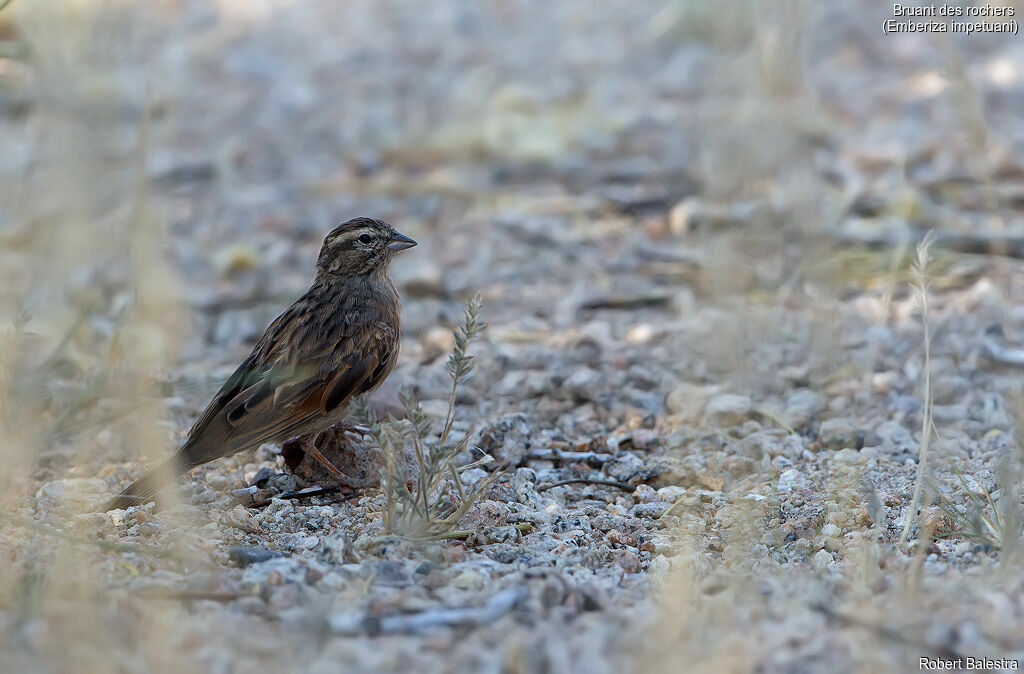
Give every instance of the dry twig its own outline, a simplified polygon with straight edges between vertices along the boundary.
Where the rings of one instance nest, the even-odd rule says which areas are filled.
[[[549,484],[539,485],[536,490],[540,492],[563,486],[575,484],[581,484],[603,486],[613,487],[630,492],[634,491],[634,487],[622,482],[611,480],[578,478],[574,479],[569,479]]]
[[[331,631],[337,634],[353,635],[367,632],[382,634],[405,633],[436,629],[440,627],[476,627],[494,622],[509,612],[526,597],[527,591],[524,586],[517,586],[494,594],[482,607],[433,608],[410,614],[399,614],[380,617],[367,616],[350,613],[343,613],[332,616],[327,620]]]

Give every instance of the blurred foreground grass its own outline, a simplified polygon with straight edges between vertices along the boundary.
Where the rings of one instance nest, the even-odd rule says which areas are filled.
[[[3,133],[9,153],[31,152],[31,160],[20,173],[14,161],[5,162],[3,200],[0,210],[0,322],[3,344],[0,350],[0,460],[0,602],[5,610],[0,646],[6,671],[162,671],[174,661],[165,635],[169,618],[164,604],[139,604],[122,611],[108,586],[111,566],[132,567],[141,552],[136,547],[111,544],[77,532],[102,515],[89,514],[108,489],[98,470],[111,455],[164,455],[172,442],[155,388],[158,375],[174,363],[177,339],[182,327],[175,276],[166,259],[164,224],[150,202],[145,169],[149,127],[145,91],[133,77],[146,45],[123,30],[125,18],[108,3],[20,2],[0,13],[0,20],[16,24],[19,52],[31,70],[30,85],[38,101],[32,114],[5,120]],[[26,491],[41,473],[58,481],[57,512],[35,512],[25,504]],[[133,135],[125,136],[122,114],[136,115]],[[9,35],[12,27],[5,23],[0,32]]]

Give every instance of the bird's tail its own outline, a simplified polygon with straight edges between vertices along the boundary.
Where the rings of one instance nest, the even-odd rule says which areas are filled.
[[[133,483],[120,494],[109,501],[104,507],[104,511],[119,509],[125,509],[131,506],[143,505],[154,500],[157,493],[174,481],[192,467],[185,461],[181,451]]]

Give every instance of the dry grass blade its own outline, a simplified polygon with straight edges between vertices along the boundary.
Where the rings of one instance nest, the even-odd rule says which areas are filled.
[[[930,488],[935,495],[935,505],[941,509],[955,526],[936,531],[936,539],[961,537],[973,540],[983,545],[996,548],[1000,548],[1002,536],[1001,528],[996,519],[986,512],[985,502],[982,498],[970,490],[959,470],[952,467],[970,500],[969,506],[960,505],[940,490],[937,485],[930,484]],[[991,495],[985,490],[987,500],[991,500]]]
[[[1015,441],[1013,449],[999,461],[996,471],[999,488],[995,493],[979,482],[972,484],[956,464],[949,466],[959,487],[968,500],[966,505],[960,504],[935,486],[930,485],[936,496],[935,503],[955,525],[939,532],[936,537],[947,538],[960,537],[975,541],[987,547],[1000,550],[1004,567],[1017,560],[1021,538],[1024,533],[1024,520],[1019,503],[1019,495],[1024,486],[1024,476],[1021,469],[1022,439],[1024,432],[1024,396],[1019,390],[1008,395],[1008,409],[1016,424]]]

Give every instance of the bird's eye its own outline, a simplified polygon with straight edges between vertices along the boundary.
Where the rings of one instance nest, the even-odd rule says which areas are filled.
[[[358,241],[365,244],[368,244],[372,242],[373,238],[369,233],[363,233],[358,237]]]

